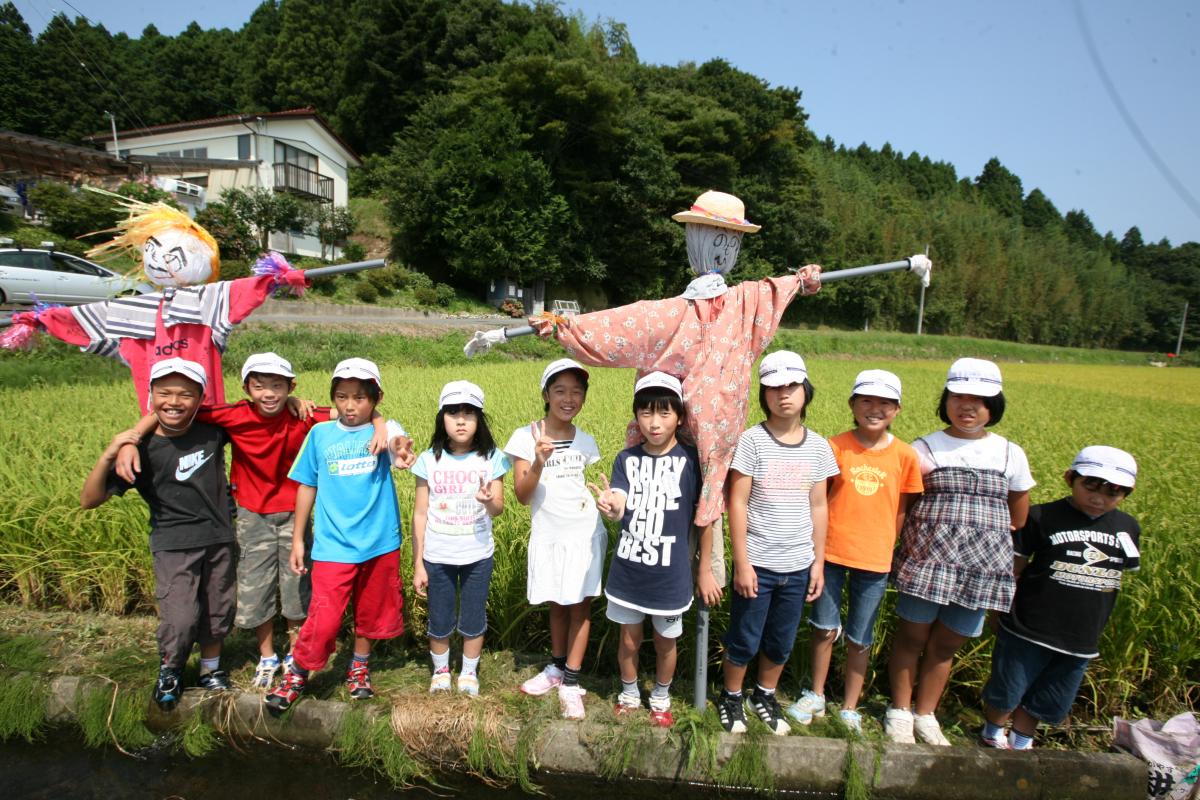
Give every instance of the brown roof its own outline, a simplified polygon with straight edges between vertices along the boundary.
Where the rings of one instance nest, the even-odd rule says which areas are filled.
[[[309,107],[273,112],[265,112],[254,114],[233,114],[196,120],[176,122],[119,131],[117,135],[118,139],[133,138],[150,135],[203,128],[252,122],[258,118],[270,119],[311,118],[327,131],[351,156],[356,161],[361,162],[360,156],[328,123],[316,110]],[[102,142],[110,141],[113,137],[112,132],[101,132],[85,138],[89,141]]]

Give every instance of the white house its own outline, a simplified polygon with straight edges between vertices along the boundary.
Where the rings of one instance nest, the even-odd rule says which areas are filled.
[[[362,165],[358,156],[313,108],[235,115],[157,125],[90,137],[94,142],[103,143],[108,152],[145,166],[162,188],[175,193],[179,201],[194,213],[225,189],[263,187],[340,207],[348,203],[348,169]],[[269,245],[272,249],[309,256],[321,256],[321,247],[317,238],[299,231],[271,234]]]

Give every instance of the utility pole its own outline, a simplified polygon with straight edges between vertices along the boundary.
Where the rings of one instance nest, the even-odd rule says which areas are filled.
[[[106,110],[102,113],[109,117],[110,121],[114,145],[114,152],[117,158],[121,159],[120,152],[119,143],[115,121],[115,115]]]
[[[1175,351],[1176,358],[1180,358],[1189,304],[1187,300],[1185,302],[1181,322],[1179,334]]]
[[[921,336],[923,327],[923,317],[925,301],[925,282],[922,281],[920,292],[919,307],[918,324],[916,334]],[[928,257],[929,247],[928,242],[925,248],[925,256]]]

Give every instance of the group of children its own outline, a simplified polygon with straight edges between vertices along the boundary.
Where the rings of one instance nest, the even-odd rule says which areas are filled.
[[[200,645],[200,685],[212,691],[229,687],[218,656],[231,625],[255,630],[261,655],[254,679],[270,712],[283,713],[302,695],[309,673],[327,666],[348,602],[354,606],[354,648],[345,683],[352,698],[372,697],[369,663],[372,642],[402,634],[401,523],[391,469],[410,469],[417,483],[412,521],[413,590],[427,601],[432,693],[451,690],[476,695],[493,558],[492,519],[504,512],[503,476],[512,470],[517,500],[531,507],[527,581],[528,602],[548,605],[552,661],[520,687],[531,696],[557,690],[564,718],[584,717],[581,672],[589,638],[592,599],[605,592],[607,618],[619,626],[617,714],[643,709],[637,666],[647,615],[653,630],[656,684],[646,700],[655,725],[672,725],[670,692],[683,616],[697,595],[709,606],[720,604],[723,590],[711,571],[712,527],[692,524],[701,486],[701,463],[688,433],[688,412],[679,378],[656,371],[637,380],[631,408],[642,442],[617,454],[609,480],[587,483],[584,470],[602,458],[595,439],[574,424],[587,399],[589,372],[570,358],[556,360],[541,375],[544,417],[520,428],[499,449],[489,428],[482,388],[464,380],[442,389],[429,448],[417,456],[404,429],[375,411],[383,396],[379,369],[365,358],[342,361],[332,374],[330,411],[293,399],[294,373],[287,361],[269,352],[248,358],[242,374],[248,401],[201,409],[206,378],[202,365],[174,357],[151,370],[150,413],[136,429],[116,435],[86,480],[80,502],[90,508],[135,486],[149,504],[162,662],[154,699],[168,710],[180,696],[181,670],[194,641]],[[848,398],[854,427],[827,441],[804,425],[815,391],[801,355],[779,350],[761,360],[759,401],[766,419],[740,435],[729,473],[727,505],[734,580],[717,715],[728,732],[745,732],[747,709],[777,735],[826,713],[825,689],[834,643],[844,632],[848,647],[840,719],[854,731],[878,613],[889,579],[898,592],[885,731],[893,741],[947,744],[935,715],[959,647],[981,633],[989,610],[998,613],[992,675],[983,691],[987,720],[980,740],[994,747],[1029,747],[1038,722],[1056,723],[1066,716],[1115,600],[1123,571],[1137,569],[1139,527],[1117,507],[1134,486],[1137,466],[1129,454],[1108,446],[1085,447],[1067,471],[1068,497],[1030,509],[1028,494],[1034,483],[1023,449],[989,430],[1006,409],[999,370],[993,362],[961,358],[951,366],[937,412],[946,427],[906,445],[889,431],[901,405],[901,380],[883,369],[860,372]],[[811,605],[812,685],[785,712],[775,696],[807,605]],[[278,612],[288,621],[290,653],[280,660],[272,642]],[[620,531],[604,581],[608,536],[601,517],[619,522]],[[463,639],[460,671],[452,681],[449,647],[455,630]],[[744,674],[757,656],[754,689],[743,695]],[[235,454],[227,487],[222,452],[227,441]]]

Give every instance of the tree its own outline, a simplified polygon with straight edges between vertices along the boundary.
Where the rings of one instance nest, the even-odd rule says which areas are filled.
[[[221,192],[221,202],[228,206],[234,215],[253,230],[257,236],[259,249],[265,252],[269,247],[269,237],[271,233],[298,229],[304,225],[304,206],[292,195],[258,187],[248,189],[227,189]]]
[[[1024,200],[1022,206],[1022,221],[1025,227],[1043,231],[1050,226],[1061,223],[1062,219],[1059,211],[1040,189],[1034,188]]]
[[[983,170],[976,180],[975,184],[985,202],[1007,217],[1019,219],[1022,215],[1022,201],[1023,191],[1020,179],[1001,164],[998,158],[993,157],[985,165]]]
[[[328,258],[333,248],[342,243],[356,230],[356,219],[347,207],[335,207],[331,204],[321,203],[310,203],[306,209],[306,224],[314,232],[321,244],[323,258]]]
[[[209,232],[217,241],[222,259],[249,259],[258,253],[258,243],[250,225],[235,213],[228,204],[220,202],[211,202],[195,214],[195,221]]]

